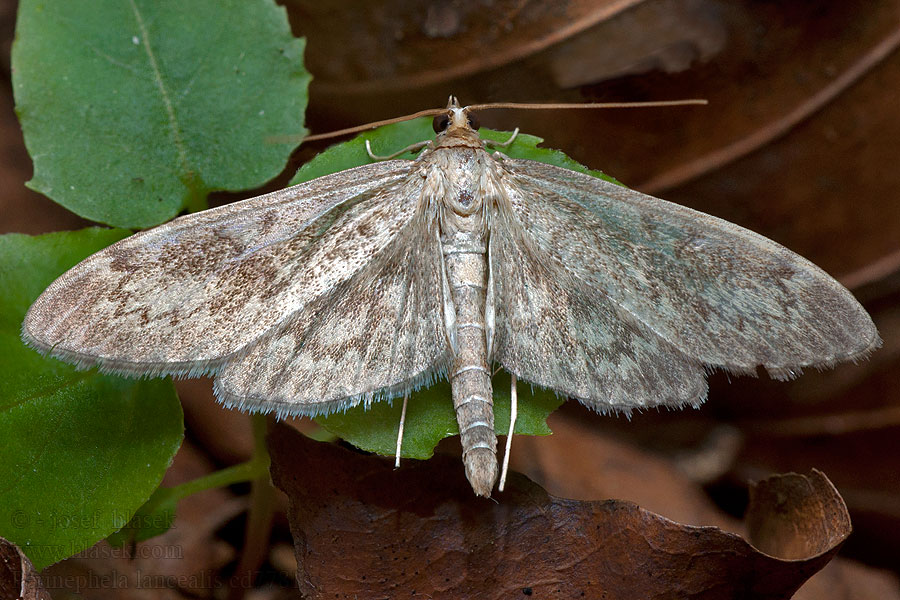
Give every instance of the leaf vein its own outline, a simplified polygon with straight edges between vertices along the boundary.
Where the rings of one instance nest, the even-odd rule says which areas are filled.
[[[141,14],[134,0],[129,0],[137,25],[141,33],[141,40],[149,61],[153,74],[154,81],[160,93],[166,111],[174,142],[183,173],[187,175],[191,173],[185,145],[169,92],[165,85],[156,56],[150,44],[149,34]]]

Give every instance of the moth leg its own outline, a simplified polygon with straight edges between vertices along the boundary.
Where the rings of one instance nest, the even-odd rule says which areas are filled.
[[[431,143],[432,142],[428,140],[412,144],[394,153],[385,156],[377,155],[372,152],[369,140],[365,140],[365,144],[368,156],[372,159],[378,161],[383,161],[392,159],[404,153],[417,151]]]
[[[400,461],[402,441],[404,429],[406,415],[408,400],[408,392],[404,393],[403,402],[400,419],[395,458],[395,468],[400,468]]]
[[[510,423],[507,437],[505,450],[498,490],[501,492],[504,490],[505,481],[508,469],[512,438],[514,433],[515,424],[517,417],[517,393],[516,386],[517,380],[516,375],[511,374],[511,392]]]
[[[490,140],[485,141],[486,145],[496,148],[506,148],[510,146],[518,136],[520,129],[516,127],[510,137],[504,142],[498,142]]]

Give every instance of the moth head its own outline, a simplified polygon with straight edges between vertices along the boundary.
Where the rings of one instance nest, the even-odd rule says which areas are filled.
[[[474,114],[468,108],[459,106],[455,97],[451,96],[450,101],[448,104],[447,112],[436,115],[433,120],[433,128],[436,134],[442,134],[447,133],[452,134],[463,130],[471,132],[476,132],[479,127],[478,121]]]

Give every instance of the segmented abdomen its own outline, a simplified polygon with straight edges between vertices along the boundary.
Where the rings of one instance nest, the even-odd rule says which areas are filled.
[[[492,391],[485,331],[485,305],[488,271],[485,236],[467,232],[458,232],[442,241],[448,283],[455,311],[455,332],[456,342],[450,376],[453,402],[460,431],[463,456],[467,478],[478,495],[489,496],[497,478],[496,437],[494,426]]]

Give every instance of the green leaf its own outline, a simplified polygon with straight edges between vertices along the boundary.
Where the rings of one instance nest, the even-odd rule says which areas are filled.
[[[448,381],[442,381],[426,389],[412,393],[409,398],[401,454],[404,458],[429,459],[440,439],[459,434]],[[319,417],[315,420],[324,428],[361,449],[383,455],[395,455],[399,423],[402,407],[402,399],[396,399],[392,402],[376,402],[367,407],[359,406],[345,412]],[[559,407],[564,399],[549,391],[533,387],[520,381],[517,385],[518,401],[518,413],[514,433],[522,435],[548,435],[552,433],[546,423],[547,416]],[[495,426],[496,434],[508,434],[510,412],[510,377],[504,373],[493,377]]]
[[[431,124],[431,119],[423,118],[386,126],[360,135],[346,142],[329,147],[301,167],[289,183],[293,185],[326,175],[373,162],[367,153],[365,145],[366,140],[370,141],[374,153],[388,155],[415,143],[434,138],[434,133]],[[396,157],[402,159],[410,159],[416,157],[412,152]]]
[[[67,0],[63,2],[21,0],[12,61],[16,105],[36,174],[28,185],[85,218],[126,228],[147,227],[166,221],[185,208],[202,209],[211,190],[238,190],[256,187],[280,173],[293,146],[267,141],[274,136],[302,134],[309,76],[302,65],[303,41],[291,35],[285,11],[271,0],[193,0],[189,2],[158,2],[154,0]]]
[[[544,139],[527,134],[519,134],[514,142],[509,148],[501,149],[502,153],[512,158],[517,158],[533,160],[588,174],[619,185],[624,185],[614,178],[598,170],[593,170],[572,159],[559,150],[541,148],[537,147]],[[485,139],[503,142],[509,139],[511,132],[500,132],[481,128],[478,133]]]
[[[172,487],[158,487],[153,494],[134,514],[131,519],[124,527],[107,538],[110,543],[117,546],[122,546],[128,543],[143,541],[164,533],[173,525],[176,507],[179,500],[190,495],[209,489],[219,488],[263,478],[268,478],[270,462],[267,450],[264,445],[266,419],[261,415],[254,415],[254,434],[256,445],[253,458],[243,463],[224,468]]]
[[[411,145],[434,137],[430,118],[422,118],[379,128],[327,149],[302,166],[290,183],[297,184],[320,176],[373,162],[366,152],[365,141],[370,140],[373,153],[387,155]],[[409,400],[401,454],[405,457],[425,459],[432,455],[434,448],[441,439],[458,434],[458,428],[450,399],[450,385],[441,381],[427,389],[413,393]],[[344,412],[319,417],[315,420],[325,429],[362,449],[384,455],[395,455],[402,399],[391,402],[379,402],[366,406],[361,405]],[[516,433],[528,435],[546,435],[551,433],[545,419],[563,402],[552,392],[533,388],[520,382],[518,386],[519,397]],[[589,174],[621,185],[618,181],[598,171],[588,169],[559,151],[539,148],[542,138],[520,133],[510,146],[501,150],[506,156],[534,160]],[[495,426],[498,434],[504,434],[508,431],[510,403],[508,375],[494,377]],[[502,142],[507,141],[512,133],[480,129],[481,138]],[[397,158],[414,158],[415,154],[407,153]]]
[[[76,232],[58,233],[34,237],[17,234],[0,236],[0,336],[0,439],[4,450],[0,464],[0,535],[18,544],[39,569],[80,551],[124,526],[159,484],[183,438],[182,410],[170,380],[134,381],[76,369],[58,361],[44,358],[22,344],[18,335],[27,307],[49,283],[76,262],[128,234],[124,231],[92,228]]]

